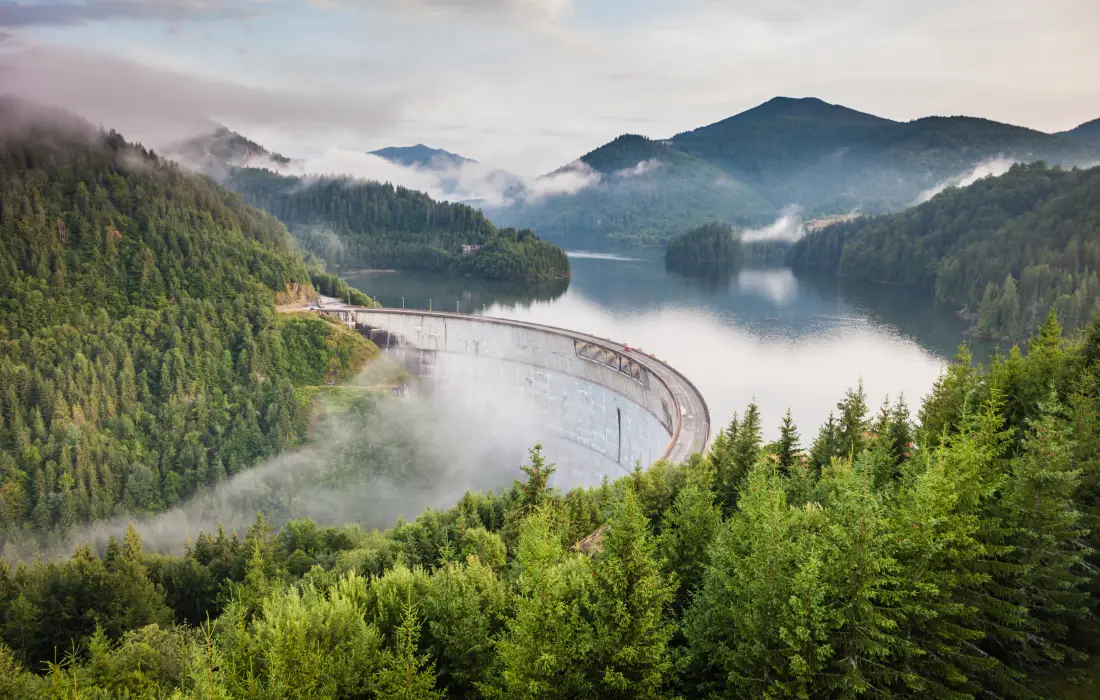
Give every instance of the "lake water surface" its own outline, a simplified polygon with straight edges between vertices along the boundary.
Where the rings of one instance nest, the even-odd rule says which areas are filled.
[[[534,285],[492,284],[472,279],[411,272],[376,272],[347,276],[350,283],[389,306],[476,313],[568,328],[627,343],[662,358],[688,376],[704,394],[716,425],[722,424],[753,399],[762,409],[766,439],[774,439],[782,415],[789,407],[807,445],[846,390],[862,379],[873,410],[887,396],[904,395],[913,413],[965,336],[966,324],[946,306],[914,295],[912,291],[821,276],[800,274],[788,269],[741,269],[694,276],[666,269],[660,250],[635,250],[613,253],[569,252],[574,276],[570,282]],[[985,361],[994,349],[989,343],[971,343],[976,360]]]

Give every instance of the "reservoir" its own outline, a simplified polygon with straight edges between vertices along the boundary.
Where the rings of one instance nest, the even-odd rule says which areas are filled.
[[[387,306],[473,313],[566,328],[625,343],[662,359],[688,377],[704,395],[717,428],[754,400],[761,407],[765,440],[774,439],[782,416],[789,407],[807,447],[846,390],[862,380],[873,412],[886,397],[904,396],[914,414],[951,356],[965,340],[966,323],[949,307],[909,290],[793,271],[787,268],[745,268],[690,275],[666,268],[661,249],[603,252],[569,251],[574,278],[567,283],[507,284],[418,272],[371,272],[346,275],[349,282]],[[975,361],[987,362],[995,348],[990,342],[970,341]]]

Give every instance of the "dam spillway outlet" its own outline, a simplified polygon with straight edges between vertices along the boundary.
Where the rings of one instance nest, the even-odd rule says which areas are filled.
[[[323,311],[368,336],[392,358],[421,378],[422,388],[472,440],[483,441],[497,458],[511,461],[517,472],[531,446],[542,443],[547,460],[558,466],[552,483],[559,488],[597,486],[604,477],[613,480],[665,457],[676,462],[707,448],[711,420],[704,400],[692,383],[665,363],[620,344],[560,328],[461,314],[347,307]]]

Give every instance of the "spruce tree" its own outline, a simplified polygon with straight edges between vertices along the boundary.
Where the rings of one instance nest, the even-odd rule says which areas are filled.
[[[790,409],[788,409],[780,426],[780,436],[776,446],[776,455],[784,473],[789,475],[801,450],[798,431],[793,422]]]
[[[420,618],[412,599],[411,587],[408,591],[401,624],[396,631],[395,648],[388,653],[382,668],[375,677],[375,696],[381,700],[437,700],[445,697],[444,693],[437,689],[434,665],[428,656],[419,653]]]
[[[673,598],[673,588],[659,570],[656,555],[656,543],[650,533],[650,525],[632,489],[627,489],[622,503],[604,535],[602,548],[592,562],[593,578],[586,606],[591,625],[592,639],[586,666],[591,669],[591,684],[602,698],[661,698],[672,666],[668,645],[673,631],[666,614]]]

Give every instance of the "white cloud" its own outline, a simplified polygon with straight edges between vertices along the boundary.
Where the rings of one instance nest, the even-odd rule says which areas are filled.
[[[572,195],[582,190],[599,184],[601,180],[601,175],[582,161],[576,161],[568,166],[545,176],[535,179],[527,184],[526,199],[536,199],[548,196],[561,195]]]
[[[949,178],[922,192],[918,195],[917,203],[926,202],[949,187],[966,187],[986,177],[997,177],[1006,173],[1017,162],[1002,156],[981,162],[973,168],[953,178]]]
[[[774,222],[769,226],[757,229],[749,229],[741,232],[741,242],[749,243],[773,241],[794,242],[803,237],[806,232],[800,212],[795,208],[791,208],[786,211]]]
[[[650,159],[637,163],[634,167],[621,169],[614,173],[617,178],[630,178],[643,175],[661,167],[662,163],[657,159]]]

